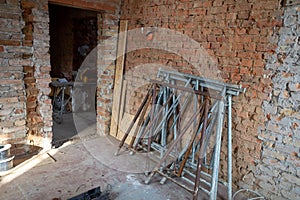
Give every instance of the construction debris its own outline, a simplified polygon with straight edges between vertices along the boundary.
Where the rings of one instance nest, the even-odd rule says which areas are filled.
[[[49,153],[46,154],[55,162],[57,162],[57,160]]]

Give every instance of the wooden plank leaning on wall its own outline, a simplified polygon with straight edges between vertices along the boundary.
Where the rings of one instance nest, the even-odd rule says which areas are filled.
[[[114,87],[113,99],[112,114],[111,120],[110,135],[119,138],[118,133],[121,120],[123,113],[123,104],[125,103],[123,98],[124,94],[122,94],[124,90],[122,88],[126,86],[123,82],[124,67],[125,55],[126,47],[127,33],[128,21],[126,20],[120,20],[120,26],[119,33],[123,33],[119,35],[118,42],[117,57],[115,74]]]

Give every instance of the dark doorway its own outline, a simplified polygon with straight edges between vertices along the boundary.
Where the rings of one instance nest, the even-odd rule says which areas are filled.
[[[75,81],[76,75],[86,57],[97,45],[97,34],[98,30],[97,23],[97,12],[62,6],[59,5],[49,4],[50,30],[50,48],[51,76],[52,80],[51,89],[52,91],[50,95],[52,99],[54,112],[53,119],[54,122],[53,127],[53,145],[57,147],[77,134],[77,131],[74,122],[72,112],[72,82]],[[53,84],[58,81],[69,85],[62,91],[61,84]]]
[[[90,11],[62,6],[50,4],[49,6],[50,24],[50,48],[51,70],[51,77],[53,78],[62,76],[62,73],[70,74],[74,71],[78,70],[81,64],[90,51],[96,47],[97,43],[97,12]]]

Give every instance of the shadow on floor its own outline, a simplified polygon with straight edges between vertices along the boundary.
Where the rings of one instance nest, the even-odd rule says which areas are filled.
[[[13,166],[15,167],[25,161],[31,158],[39,153],[42,149],[42,148],[37,146],[24,144],[12,144],[10,151],[11,155],[14,156],[15,156],[13,160]]]
[[[78,137],[78,133],[82,132],[82,131],[96,123],[96,116],[95,112],[84,112],[80,113],[67,113],[63,115],[63,119],[61,123],[57,123],[56,121],[53,121],[53,132],[52,147],[57,148],[61,146],[66,142],[72,139],[76,139]]]

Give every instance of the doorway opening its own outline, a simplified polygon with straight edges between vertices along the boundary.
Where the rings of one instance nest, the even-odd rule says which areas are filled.
[[[93,11],[74,8],[53,4],[49,4],[50,31],[50,51],[51,73],[50,73],[52,80],[50,97],[52,98],[53,106],[53,133],[52,146],[57,147],[77,135],[78,131],[74,123],[73,114],[74,106],[72,102],[73,92],[73,88],[77,74],[80,70],[82,63],[89,54],[97,45],[97,35],[98,31],[97,20],[97,12]]]

